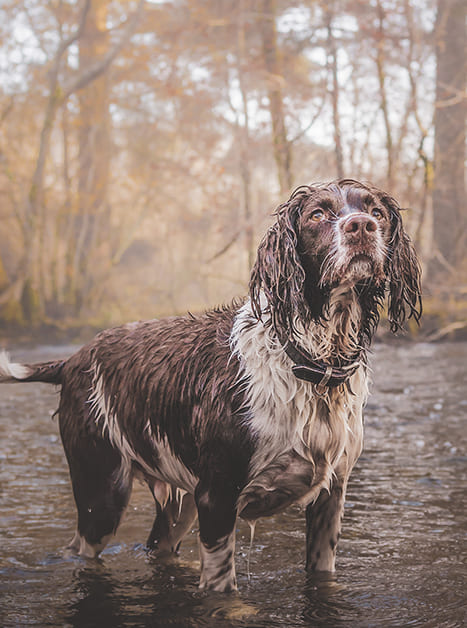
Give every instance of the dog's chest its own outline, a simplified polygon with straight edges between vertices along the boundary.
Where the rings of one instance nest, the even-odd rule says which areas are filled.
[[[248,408],[246,421],[255,441],[255,451],[250,462],[249,481],[239,500],[239,507],[244,517],[252,519],[279,511],[294,502],[309,503],[317,497],[321,489],[329,487],[333,475],[350,470],[361,451],[362,437],[362,407],[367,395],[366,376],[363,368],[358,369],[351,381],[352,392],[345,386],[321,390],[311,383],[298,380],[292,372],[290,362],[279,343],[272,341],[267,329],[258,324],[232,336],[233,346],[240,360]]]
[[[306,394],[299,389],[297,396],[282,407],[278,400],[273,404],[268,419],[264,413],[256,423],[252,416],[251,423],[257,426],[256,449],[250,464],[249,482],[242,494],[239,504],[243,516],[248,519],[255,519],[282,510],[293,503],[307,504],[316,499],[322,489],[330,486],[332,477],[346,472],[352,467],[360,452],[362,436],[361,415],[349,401],[346,395],[328,395],[326,399],[310,394]]]
[[[241,310],[233,330],[231,339],[233,352],[240,359],[240,375],[245,396],[246,416],[245,420],[256,442],[256,451],[251,466],[252,470],[263,467],[266,461],[286,451],[295,450],[306,460],[316,460],[325,452],[329,461],[335,460],[345,445],[356,415],[361,415],[361,407],[366,396],[366,379],[363,368],[359,369],[352,378],[353,395],[345,386],[321,389],[313,384],[297,379],[291,369],[292,363],[279,342],[273,336],[270,329],[260,324],[242,326],[242,318],[249,313],[246,308]]]

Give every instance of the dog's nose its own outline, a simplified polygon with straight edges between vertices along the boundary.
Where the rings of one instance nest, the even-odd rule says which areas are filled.
[[[349,216],[345,221],[343,227],[344,233],[348,234],[363,235],[367,233],[375,232],[377,228],[377,223],[373,218],[366,214],[362,213],[358,213]]]

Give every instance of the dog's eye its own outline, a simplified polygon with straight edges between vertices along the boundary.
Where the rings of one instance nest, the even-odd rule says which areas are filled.
[[[311,213],[311,220],[318,222],[322,220],[324,218],[325,214],[323,210],[319,209],[315,210]]]
[[[382,211],[377,208],[373,208],[370,213],[375,219],[380,220],[384,217]]]

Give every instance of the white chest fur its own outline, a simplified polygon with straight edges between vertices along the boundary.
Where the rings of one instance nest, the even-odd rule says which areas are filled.
[[[308,503],[316,498],[322,488],[328,488],[334,475],[347,475],[361,452],[362,440],[362,408],[367,398],[367,379],[365,367],[361,366],[350,380],[351,391],[345,386],[321,390],[314,384],[297,379],[291,369],[292,364],[270,326],[254,319],[249,302],[238,313],[231,335],[231,345],[241,364],[241,376],[244,382],[248,406],[247,421],[258,443],[250,466],[250,481],[239,503],[251,501],[254,492],[281,490],[281,483],[288,481],[297,495],[289,496],[288,502],[297,501]],[[338,321],[326,328],[316,324],[300,339],[300,343],[315,356],[325,360],[335,356],[331,355],[336,328],[343,324],[341,313]],[[355,329],[357,321],[349,320],[358,316],[360,312],[351,304],[354,313],[348,313],[349,321],[344,324]],[[300,481],[294,482],[290,476],[300,477]],[[342,313],[342,307],[336,307],[336,312]],[[344,343],[355,344],[351,338]]]

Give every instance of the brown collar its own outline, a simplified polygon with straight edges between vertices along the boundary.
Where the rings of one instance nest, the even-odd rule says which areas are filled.
[[[292,372],[299,379],[323,386],[331,387],[337,387],[347,382],[356,371],[360,365],[359,359],[360,352],[346,366],[340,367],[331,366],[320,360],[315,359],[304,349],[298,346],[289,339],[283,344],[285,352],[288,356],[295,364],[292,368]]]

